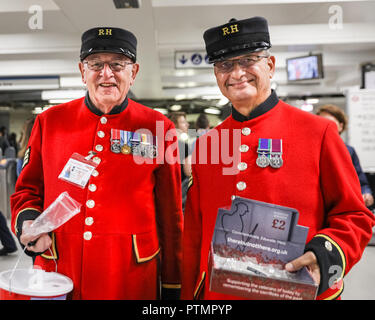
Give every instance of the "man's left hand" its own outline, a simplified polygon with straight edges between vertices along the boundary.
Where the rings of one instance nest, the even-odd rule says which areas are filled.
[[[317,260],[316,255],[311,251],[307,251],[307,252],[298,258],[286,264],[285,269],[289,272],[295,272],[301,269],[306,266],[308,271],[317,285],[319,285],[321,276],[320,275],[320,269]]]

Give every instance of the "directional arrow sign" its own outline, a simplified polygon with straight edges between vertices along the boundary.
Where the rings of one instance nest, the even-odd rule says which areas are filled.
[[[185,55],[181,55],[183,56],[179,59],[179,62],[183,65],[189,60],[185,58]]]
[[[208,63],[207,55],[205,51],[176,51],[175,54],[175,68],[178,69],[191,69],[206,68],[210,68],[213,66],[212,65]]]

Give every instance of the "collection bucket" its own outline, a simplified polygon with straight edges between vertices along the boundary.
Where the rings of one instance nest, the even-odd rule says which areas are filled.
[[[17,270],[8,270],[0,273],[0,300],[66,300],[67,294],[73,290],[73,283],[71,279],[61,274],[54,272],[49,272],[39,269],[19,269]]]

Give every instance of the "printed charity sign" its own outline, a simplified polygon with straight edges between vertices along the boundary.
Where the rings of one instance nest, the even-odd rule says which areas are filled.
[[[210,290],[251,299],[289,299],[294,300],[315,299],[317,290],[317,286],[305,268],[295,273],[285,271],[285,264],[302,255],[304,250],[308,228],[298,225],[298,211],[294,209],[244,198],[237,197],[232,202],[230,210],[219,208],[210,253]]]

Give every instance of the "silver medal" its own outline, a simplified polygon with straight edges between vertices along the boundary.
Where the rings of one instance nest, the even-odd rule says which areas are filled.
[[[271,154],[271,156],[270,163],[271,167],[275,168],[279,168],[283,165],[283,161],[281,157],[281,154]]]
[[[267,167],[270,163],[270,159],[263,153],[261,154],[259,154],[257,160],[256,159],[256,163],[259,167],[263,168]]]
[[[141,149],[139,144],[135,145],[132,145],[132,154],[134,155],[141,156]]]
[[[121,146],[119,142],[112,142],[111,147],[111,151],[115,153],[120,153],[121,151]]]

